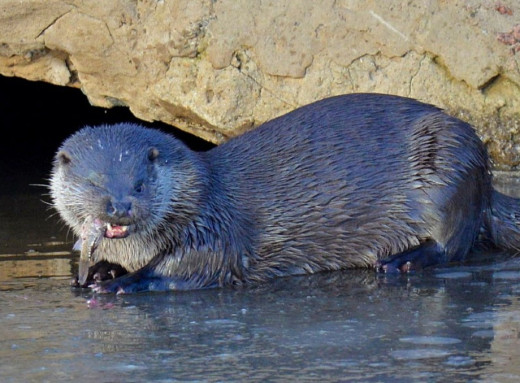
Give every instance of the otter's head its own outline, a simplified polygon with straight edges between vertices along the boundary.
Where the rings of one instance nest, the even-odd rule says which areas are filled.
[[[134,235],[149,235],[167,226],[165,220],[175,211],[175,224],[180,225],[196,213],[194,209],[200,196],[195,194],[193,190],[202,190],[196,186],[199,172],[195,154],[179,141],[165,133],[131,124],[119,124],[111,126],[87,127],[74,134],[65,141],[55,156],[50,187],[54,204],[63,219],[73,228],[77,235],[81,235],[82,225],[89,219],[93,218],[106,224],[105,238],[121,238]]]

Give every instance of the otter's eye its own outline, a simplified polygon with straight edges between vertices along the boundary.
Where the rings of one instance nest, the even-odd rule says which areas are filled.
[[[143,192],[145,188],[145,186],[143,182],[141,181],[137,183],[136,183],[134,187],[134,192],[138,193],[139,194]]]
[[[157,148],[153,147],[149,149],[148,154],[148,158],[150,161],[154,161],[159,155],[159,150]]]

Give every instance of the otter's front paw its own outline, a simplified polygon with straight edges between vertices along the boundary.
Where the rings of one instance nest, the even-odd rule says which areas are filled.
[[[77,274],[71,281],[71,286],[76,287],[80,287],[84,288],[88,287],[94,283],[103,281],[112,280],[120,277],[128,273],[126,269],[120,265],[112,263],[105,261],[101,261],[89,268],[87,279],[84,284],[80,284]]]
[[[146,267],[137,271],[112,280],[97,282],[90,286],[94,292],[101,293],[109,293],[124,294],[149,291],[184,290],[196,287],[185,281],[172,277],[163,276],[157,273],[153,270]]]
[[[122,286],[126,284],[121,284],[119,280],[115,280],[111,281],[102,281],[96,282],[90,285],[93,292],[98,293],[105,294],[109,293],[124,294],[128,293],[133,292],[131,285],[127,286],[126,285],[126,289]]]

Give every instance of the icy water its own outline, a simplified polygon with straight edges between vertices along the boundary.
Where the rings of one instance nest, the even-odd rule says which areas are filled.
[[[0,382],[288,382],[520,382],[520,259],[490,254],[491,262],[480,261],[470,265],[438,268],[414,275],[393,277],[377,276],[373,272],[358,270],[282,279],[261,287],[238,290],[226,289],[172,293],[141,294],[124,296],[100,295],[70,288],[68,284],[77,262],[77,255],[71,255],[72,238],[41,201],[38,190],[21,188],[13,194],[0,194]],[[518,181],[501,178],[501,187],[518,194]]]

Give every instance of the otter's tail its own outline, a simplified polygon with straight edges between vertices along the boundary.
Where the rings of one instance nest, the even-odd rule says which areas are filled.
[[[520,199],[507,196],[493,189],[489,210],[486,212],[485,217],[488,234],[494,245],[501,249],[508,249],[520,251]]]

